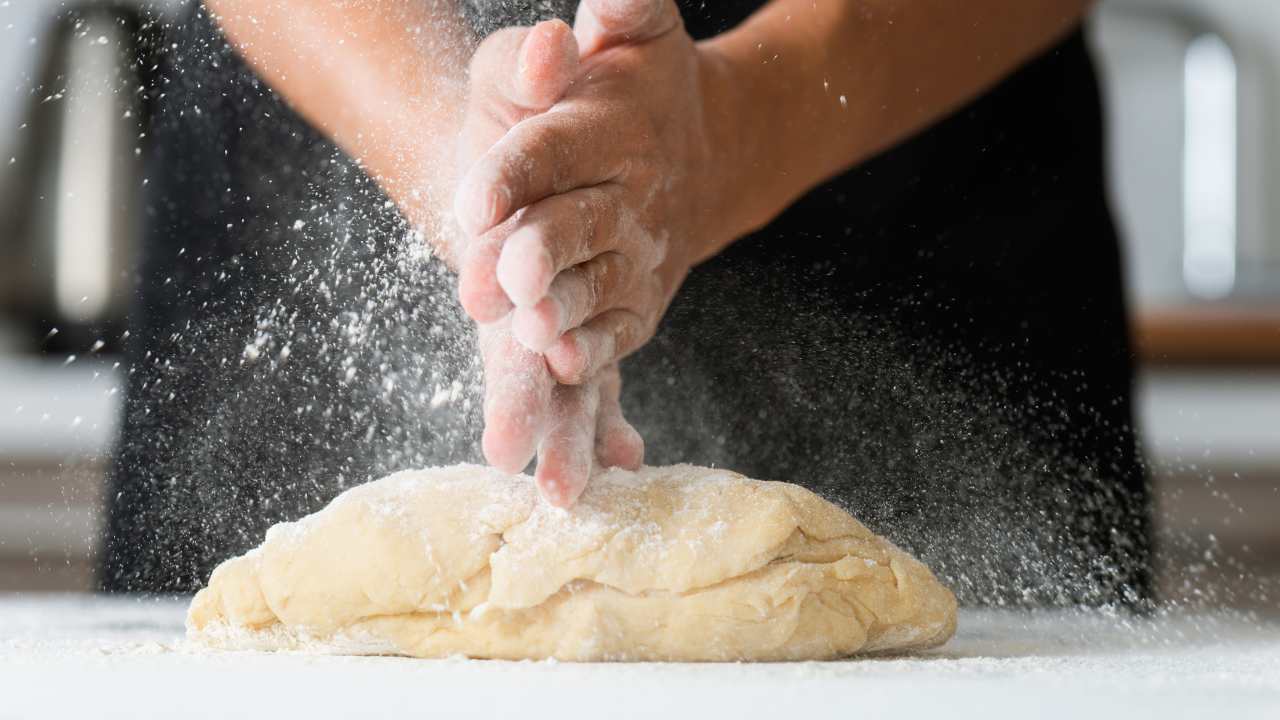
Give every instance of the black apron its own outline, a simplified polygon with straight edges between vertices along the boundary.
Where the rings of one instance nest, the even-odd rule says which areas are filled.
[[[1150,596],[1149,498],[1131,424],[1131,366],[1117,237],[1105,202],[1099,93],[1082,34],[1078,31],[977,100],[928,130],[811,192],[764,229],[693,270],[652,342],[624,363],[624,409],[645,438],[649,464],[685,462],[729,467],[754,477],[798,482],[831,499],[929,563],[966,603],[1142,603]],[[164,37],[160,76],[150,89],[154,105],[149,234],[128,352],[129,378],[123,429],[113,470],[102,588],[113,591],[187,592],[202,585],[215,563],[258,544],[268,525],[314,511],[347,487],[401,468],[479,460],[479,375],[470,325],[456,305],[451,274],[438,264],[408,258],[405,221],[354,163],[293,114],[228,48],[206,16],[199,11]],[[691,2],[682,8],[694,37],[705,37],[736,24],[761,2]],[[568,13],[571,2],[506,16],[472,13],[478,33],[548,12]]]

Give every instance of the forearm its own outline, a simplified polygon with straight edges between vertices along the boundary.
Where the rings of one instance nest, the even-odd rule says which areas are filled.
[[[729,79],[717,100],[724,141],[735,147],[726,156],[725,177],[738,179],[730,194],[734,206],[723,209],[734,237],[764,225],[810,188],[921,130],[984,91],[1077,24],[1091,2],[1081,0],[775,0],[738,28],[701,44],[711,64],[720,66],[719,75]]]
[[[360,0],[345,3],[309,0],[204,0],[235,48],[292,107],[361,163],[417,227],[428,226],[449,202],[455,172],[453,152],[464,103],[467,60],[474,46],[451,0]]]

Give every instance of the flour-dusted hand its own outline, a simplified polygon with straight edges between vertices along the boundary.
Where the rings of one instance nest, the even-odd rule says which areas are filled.
[[[595,463],[636,469],[643,459],[643,443],[634,429],[623,420],[619,403],[620,380],[616,366],[602,369],[587,382],[576,386],[561,385],[551,376],[544,358],[513,340],[511,306],[492,272],[476,272],[479,268],[495,267],[503,246],[516,225],[513,221],[480,236],[463,235],[456,251],[460,274],[459,293],[463,305],[480,324],[479,338],[485,373],[485,389],[483,450],[489,463],[508,472],[520,472],[536,454],[539,460],[535,479],[544,496],[555,505],[570,506],[582,491]],[[579,52],[571,29],[561,21],[548,21],[531,28],[508,28],[493,34],[480,45],[470,65],[467,115],[459,141],[459,163],[468,167],[516,125],[538,115],[562,98],[577,70]]]
[[[457,200],[464,233],[458,254],[460,301],[480,325],[486,382],[484,453],[491,464],[514,473],[538,455],[536,479],[544,495],[556,505],[569,506],[584,489],[594,464],[636,469],[643,460],[643,440],[623,417],[619,402],[621,380],[616,361],[648,338],[689,265],[687,256],[669,254],[665,191],[680,190],[685,164],[698,164],[705,156],[694,152],[665,152],[668,148],[705,146],[697,121],[649,148],[637,142],[653,132],[651,117],[622,138],[631,148],[604,163],[620,163],[625,171],[591,182],[589,165],[576,163],[566,141],[581,132],[583,141],[594,142],[640,98],[635,88],[655,78],[632,77],[626,84],[597,80],[644,64],[655,50],[600,65],[598,56],[652,43],[676,44],[687,57],[661,70],[674,77],[689,69],[691,41],[683,32],[674,5],[642,0],[584,3],[574,31],[556,21],[496,32],[480,46],[471,64],[468,108],[459,146],[459,166],[474,170],[496,163],[526,168],[510,175],[535,180],[541,167],[566,181],[549,180],[558,192],[501,181],[474,200],[464,184]],[[481,226],[469,220],[474,201],[484,205],[476,212],[495,219]],[[525,134],[555,116],[548,133]],[[582,126],[582,118],[598,114],[604,124]],[[672,105],[691,95],[685,92],[664,99]],[[640,163],[645,156],[661,157],[661,162]],[[688,222],[680,222],[680,236],[688,234]],[[579,88],[583,98],[566,103]]]
[[[466,114],[459,137],[457,164],[464,172],[519,122],[543,112],[563,97],[577,71],[578,48],[571,30],[564,22],[552,20],[531,27],[512,27],[497,31],[483,41],[473,56],[470,64]],[[493,274],[477,271],[495,263],[508,232],[496,230],[482,237],[463,235],[455,258],[459,271],[459,294],[464,307],[477,322],[488,323],[500,319],[513,308],[502,293]]]
[[[586,383],[648,340],[690,267],[725,242],[711,223],[719,203],[716,150],[723,147],[708,109],[712,88],[718,85],[718,63],[704,55],[686,32],[672,0],[584,0],[575,26],[577,41],[583,52],[575,80],[552,109],[520,120],[464,173],[455,205],[459,221],[483,251],[468,255],[461,272],[471,280],[463,304],[482,322],[513,304],[512,333],[526,347],[543,353],[553,376],[564,384]]]
[[[484,360],[485,389],[483,450],[489,463],[509,473],[519,473],[537,453],[539,460],[534,479],[543,495],[553,504],[564,508],[572,504],[585,488],[595,461],[606,467],[639,468],[643,459],[643,443],[638,433],[624,420],[620,405],[620,376],[616,365],[605,368],[589,382],[574,386],[559,384],[550,375],[542,356],[521,346],[510,334],[510,316],[500,321],[479,326],[480,349]]]

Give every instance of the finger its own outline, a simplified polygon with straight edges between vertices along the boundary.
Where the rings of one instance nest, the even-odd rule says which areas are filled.
[[[459,272],[459,300],[464,309],[472,319],[481,324],[488,324],[496,322],[508,314],[513,306],[498,281],[496,270],[503,244],[501,233],[491,233],[474,240],[464,247]]]
[[[552,297],[547,297],[531,308],[516,308],[512,314],[512,331],[515,338],[521,345],[532,352],[541,353],[551,346],[563,333],[568,321],[564,307],[558,300]]]
[[[589,55],[607,47],[627,43],[637,43],[652,39],[680,26],[681,22],[679,11],[673,0],[582,0],[575,18],[574,31],[583,56]]]
[[[482,445],[486,459],[493,466],[510,473],[520,472],[528,465],[544,433],[551,414],[552,393],[555,386],[547,371],[542,357],[526,350],[514,341],[506,327],[500,324],[481,327],[481,350],[484,362],[485,382],[484,431]]]
[[[516,27],[499,30],[486,38],[473,56],[470,69],[472,87],[471,102],[504,101],[519,109],[538,111],[546,109],[563,97],[577,72],[579,52],[572,30],[561,20],[549,20],[530,28]]]
[[[596,414],[599,404],[598,388],[593,384],[577,387],[560,386],[556,388],[553,409],[553,417],[550,430],[538,448],[539,459],[535,480],[544,497],[553,505],[563,508],[569,508],[584,490],[592,468],[594,453]]]
[[[468,109],[458,137],[458,168],[464,172],[512,126],[529,116],[544,111],[562,98],[578,72],[576,42],[562,21],[549,21],[530,28],[524,27],[505,28],[489,35],[472,56],[469,71]],[[454,196],[455,213],[459,199]]]
[[[536,352],[544,352],[566,331],[581,325],[590,318],[617,306],[628,292],[640,279],[635,276],[636,269],[626,255],[616,252],[608,252],[559,274],[544,299],[532,307],[517,307],[513,314],[512,327],[515,338],[527,348]]]
[[[571,191],[547,198],[527,208],[502,249],[497,269],[497,278],[509,298],[518,306],[530,307],[544,297],[557,273],[608,251],[618,249],[623,224],[620,217],[621,188],[613,183]]]
[[[584,325],[564,333],[544,354],[551,376],[558,382],[571,385],[577,385],[592,377],[606,366],[614,363],[639,348],[649,337],[649,324],[637,313],[624,309],[612,309],[594,318]]]
[[[516,68],[517,92],[513,99],[531,108],[546,109],[561,99],[577,74],[579,51],[572,29],[560,19],[539,22],[531,29],[521,48]]]
[[[629,470],[638,470],[643,463],[645,445],[640,435],[623,416],[620,401],[621,380],[618,368],[614,365],[602,371],[599,392],[600,396],[595,439],[596,455],[602,467],[619,467]]]
[[[588,122],[569,109],[532,116],[517,124],[481,156],[467,172],[459,186],[455,207],[459,222],[466,231],[476,236],[501,223],[517,211],[554,195],[607,182],[623,174],[632,160],[607,133],[588,131],[587,126],[600,123],[598,118]]]
[[[511,310],[514,305],[532,308],[546,297],[557,274],[610,251],[622,252],[640,268],[647,270],[656,267],[665,257],[666,243],[653,239],[626,213],[620,211],[622,190],[616,185],[606,184],[547,198],[479,238],[464,258],[460,271],[460,294],[463,306],[473,318],[482,323],[494,322]],[[581,324],[581,317],[567,326],[555,320],[549,327],[550,338],[537,347],[526,343],[527,347],[540,351],[565,329]],[[538,311],[545,318],[554,319],[554,306],[546,304]],[[526,316],[523,327],[532,319]]]

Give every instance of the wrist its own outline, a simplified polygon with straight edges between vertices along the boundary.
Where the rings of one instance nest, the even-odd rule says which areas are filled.
[[[697,43],[703,121],[708,149],[707,158],[701,169],[700,187],[704,189],[700,219],[700,233],[695,264],[713,256],[737,239],[761,227],[771,219],[762,213],[760,187],[754,181],[760,173],[762,128],[759,112],[750,99],[752,92],[741,84],[745,79],[733,59],[711,40]]]
[[[787,116],[802,111],[795,99],[786,94],[786,83],[778,80],[776,65],[760,55],[762,49],[752,36],[734,30],[697,44],[703,61],[708,124],[713,141],[715,161],[709,169],[718,188],[717,222],[721,239],[716,251],[739,238],[763,228],[790,205],[805,189],[803,167],[796,165],[796,153],[787,151],[797,141],[794,118]],[[811,135],[803,134],[798,138],[807,145],[813,140]]]

